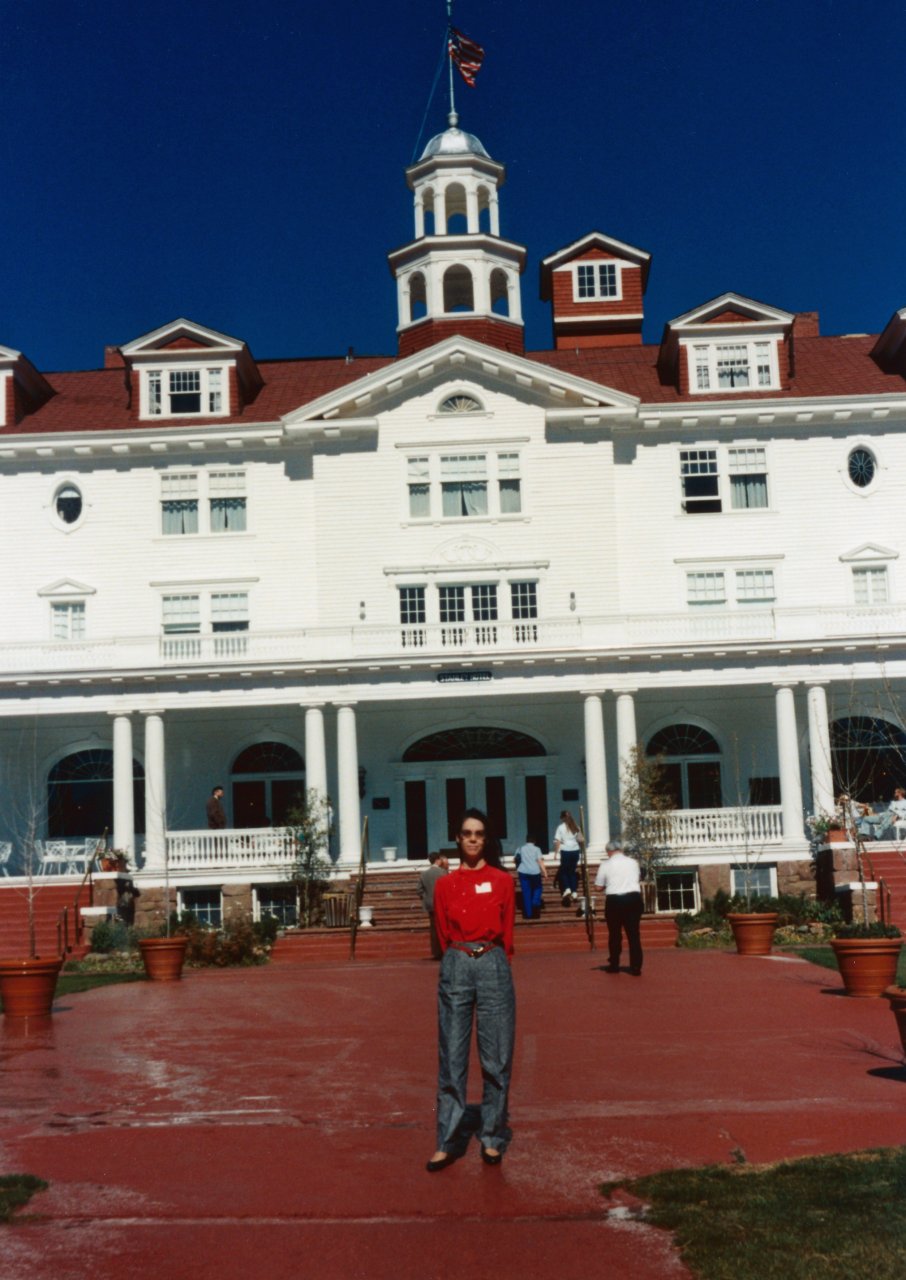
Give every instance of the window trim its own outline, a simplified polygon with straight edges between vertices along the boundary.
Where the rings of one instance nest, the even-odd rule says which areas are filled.
[[[695,335],[681,339],[681,346],[686,349],[686,365],[689,396],[735,396],[781,390],[779,351],[782,338],[777,333],[752,335],[742,334]],[[747,347],[750,380],[746,386],[731,387],[719,386],[718,349],[732,347]],[[759,360],[755,349],[759,345],[767,346],[769,376],[766,384],[758,381]],[[698,387],[698,373],[700,366],[707,369],[709,387]],[[706,358],[703,367],[700,363],[703,353]]]
[[[745,896],[745,863],[730,863],[730,886],[731,896]],[[765,896],[772,897],[778,897],[778,889],[777,868],[776,864],[763,864],[757,863],[750,868],[750,872],[767,871],[769,875],[770,892]],[[737,889],[736,875],[740,875],[741,883]],[[752,893],[758,896],[757,891],[753,889]]]
[[[771,449],[767,442],[735,440],[731,442],[703,441],[680,443],[677,447],[677,473],[679,484],[680,514],[684,517],[690,516],[745,515],[761,514],[772,511],[773,486],[771,482],[772,470]],[[687,498],[683,468],[692,460],[684,459],[684,454],[715,454],[717,487],[714,497]],[[733,506],[733,475],[763,475],[765,483],[767,500],[765,506]],[[764,472],[731,471],[734,454],[738,452],[760,450],[764,456]],[[704,508],[704,502],[719,502],[719,507],[710,511]]]
[[[862,438],[848,440],[839,470],[842,481],[848,492],[862,499],[867,499],[875,495],[882,489],[886,470],[876,441]],[[860,486],[854,483],[849,473],[849,460],[853,453],[861,448],[872,456],[875,466],[874,476],[868,485]]]
[[[572,300],[575,304],[583,306],[611,302],[619,302],[623,300],[623,265],[618,258],[596,258],[590,259],[580,259],[570,264],[570,272],[572,279]],[[593,267],[595,274],[595,287],[592,295],[580,296],[579,283],[579,267]],[[601,293],[600,288],[600,267],[613,268],[615,280],[615,291],[611,293]]]
[[[867,609],[888,606],[892,602],[891,579],[888,563],[853,563],[851,567],[851,582],[852,598],[854,607]],[[884,582],[884,600],[870,599],[863,601],[858,600],[857,580],[861,578],[869,584],[874,580]],[[874,593],[874,589],[870,586],[867,594],[871,597]]]
[[[522,441],[489,443],[479,441],[456,444],[435,444],[430,447],[413,446],[402,450],[404,524],[469,524],[526,519],[525,502],[524,445]],[[472,514],[444,514],[444,485],[456,483],[455,479],[444,478],[443,460],[483,458],[486,510]],[[518,495],[519,509],[515,511],[503,511],[503,486],[515,481],[519,483],[515,491]],[[428,513],[424,515],[412,515],[413,490],[427,487]],[[424,467],[423,477],[414,478],[413,464]],[[506,464],[509,459],[515,459],[515,464]]]
[[[50,608],[50,639],[53,644],[71,644],[83,642],[87,639],[87,618],[86,597],[74,597],[54,597],[49,600]],[[70,633],[66,637],[56,636],[54,623],[57,610],[68,610],[70,619],[69,629]],[[73,636],[71,627],[72,613],[73,609],[81,609],[82,625],[82,634]]]
[[[140,418],[151,421],[174,419],[218,419],[229,417],[231,412],[231,392],[230,371],[236,362],[222,359],[208,362],[198,357],[190,361],[175,363],[161,360],[138,366],[140,393]],[[170,386],[171,375],[199,373],[201,408],[197,411],[173,411],[170,405],[170,398],[174,393]],[[156,374],[160,379],[160,412],[153,410],[152,379]],[[220,409],[210,409],[211,396],[220,393]],[[221,383],[219,389],[211,386],[212,375],[218,375]]]
[[[171,467],[160,470],[158,480],[158,536],[169,541],[173,539],[194,539],[200,537],[236,537],[249,533],[249,484],[247,467],[216,464],[200,467]],[[165,495],[166,479],[178,477],[195,478],[194,499],[196,506],[197,527],[195,531],[187,532],[164,530],[164,503],[180,500]],[[227,496],[237,497],[219,492],[211,483],[213,478],[234,474],[238,482],[236,488],[241,490],[240,496],[244,504],[245,520],[242,528],[214,529],[212,518],[213,503]]]

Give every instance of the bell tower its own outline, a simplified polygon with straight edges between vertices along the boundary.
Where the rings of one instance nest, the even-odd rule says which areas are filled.
[[[500,237],[498,194],[505,178],[504,166],[493,160],[477,137],[459,129],[456,110],[449,111],[447,129],[430,140],[418,161],[405,171],[414,200],[414,240],[388,254],[389,267],[397,282],[399,355],[408,355],[456,333],[520,355],[524,350],[520,281],[526,258],[525,248]]]

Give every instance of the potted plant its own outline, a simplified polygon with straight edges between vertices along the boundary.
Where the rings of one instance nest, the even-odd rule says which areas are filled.
[[[864,998],[881,996],[895,981],[899,955],[902,945],[901,931],[895,926],[877,922],[867,923],[863,921],[836,925],[830,945],[834,951],[847,995]]]
[[[36,898],[38,891],[35,881],[35,864],[37,856],[37,835],[40,814],[37,803],[26,803],[23,810],[25,818],[22,843],[24,858],[28,930],[28,955],[22,958],[0,960],[0,997],[5,1018],[24,1018],[51,1015],[57,980],[63,961],[61,955],[41,956],[37,955],[36,928]]]
[[[166,982],[177,981],[181,979],[188,941],[185,931],[181,930],[178,918],[170,908],[169,858],[165,839],[164,874],[164,922],[159,934],[140,938],[139,946],[147,978],[152,981]]]
[[[812,841],[817,844],[831,843],[845,841],[847,837],[842,818],[837,814],[831,814],[818,810],[815,814],[806,816],[806,824],[811,834]]]
[[[742,847],[742,860],[738,868],[743,876],[743,894],[739,896],[740,907],[744,899],[745,909],[727,912],[727,919],[730,925],[738,954],[748,956],[770,955],[779,914],[771,908],[771,900],[756,896],[754,888],[755,873],[764,850],[764,845],[757,849],[753,847],[752,815],[749,808],[742,800],[741,780],[737,754],[737,791],[740,797],[737,810]]]
[[[882,993],[887,1000],[896,1019],[899,1033],[904,1053],[906,1056],[906,988],[895,986],[889,986]]]

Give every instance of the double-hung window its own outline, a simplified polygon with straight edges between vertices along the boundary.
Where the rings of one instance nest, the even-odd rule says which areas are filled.
[[[409,519],[461,519],[517,515],[522,512],[522,489],[521,458],[518,450],[511,449],[498,452],[477,451],[409,455],[406,459],[407,507]]]
[[[721,505],[717,449],[687,449],[681,451],[680,457],[684,505],[687,514],[714,512],[718,512],[722,509]]]
[[[170,657],[200,657],[201,647],[200,635],[201,629],[201,604],[200,597],[197,593],[164,595],[162,605],[162,626],[164,641],[164,655]]]
[[[863,606],[887,604],[889,599],[888,575],[886,566],[859,566],[853,568],[853,586],[855,604]]]
[[[687,573],[687,600],[690,605],[701,606],[725,605],[727,601],[725,575],[723,571],[706,571]]]
[[[166,472],[161,477],[161,527],[163,535],[174,536],[202,533],[221,534],[243,532],[247,529],[246,471],[239,469],[223,469],[206,472]]]
[[[148,370],[146,374],[147,413],[151,416],[162,416],[175,417],[216,415],[224,413],[224,369],[220,366],[193,369],[183,368]]]
[[[773,602],[776,597],[774,574],[773,569],[748,569],[735,571],[736,601],[741,604],[754,603]]]
[[[84,601],[54,601],[51,605],[51,632],[53,641],[78,641],[85,638],[86,630],[86,613]]]
[[[732,509],[768,508],[766,451],[764,447],[752,446],[750,447],[735,447],[728,449],[728,467],[730,483],[730,500]]]
[[[404,586],[399,588],[400,621],[402,630],[401,635],[403,647],[409,648],[425,646],[427,639],[425,627],[426,615],[425,586]]]
[[[244,471],[237,470],[211,471],[208,477],[208,489],[210,505],[210,529],[212,533],[246,531],[246,479]]]
[[[579,263],[576,268],[574,298],[578,301],[619,298],[619,277],[617,264],[613,262],[597,262],[595,263]]]
[[[760,390],[776,388],[779,384],[776,366],[776,341],[739,341],[731,342],[699,344],[692,345],[690,356],[692,389],[699,392],[732,392],[749,389]]]
[[[538,614],[537,583],[533,581],[517,581],[510,584],[511,600],[511,614],[513,621],[513,635],[515,643],[531,643],[537,640],[538,633],[537,622]]]
[[[247,649],[249,622],[249,603],[247,591],[188,592],[165,594],[162,599],[162,626],[165,656],[178,658],[202,656],[203,635],[213,635],[212,650],[215,656],[242,655]]]
[[[162,531],[165,535],[197,534],[199,527],[198,474],[193,472],[165,473],[161,478]]]
[[[248,593],[244,591],[230,591],[226,592],[213,592],[211,596],[211,630],[215,637],[214,644],[214,653],[220,656],[245,653],[247,648],[247,634],[249,627]]]
[[[739,446],[684,449],[680,451],[680,468],[683,508],[687,514],[717,513],[727,509],[736,511],[751,510],[767,510],[769,506],[767,452],[764,446]]]

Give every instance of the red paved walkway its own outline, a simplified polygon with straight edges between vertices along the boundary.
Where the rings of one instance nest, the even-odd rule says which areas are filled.
[[[637,1223],[609,1218],[596,1186],[601,1180],[694,1163],[773,1159],[906,1141],[906,1071],[887,1003],[842,998],[836,974],[797,961],[690,952],[653,952],[641,980],[603,975],[598,954],[517,957],[518,1055],[512,1102],[513,1145],[500,1169],[484,1168],[476,1151],[440,1175],[428,1176],[422,1166],[433,1149],[434,965],[419,961],[191,974],[177,987],[133,984],[62,999],[49,1026],[22,1039],[7,1023],[0,1034],[0,1171],[29,1171],[49,1178],[52,1189],[30,1202],[42,1221],[0,1231],[2,1280],[78,1280],[93,1275],[270,1280],[312,1275],[329,1280],[458,1280],[462,1277],[652,1280],[684,1275],[666,1237]]]

